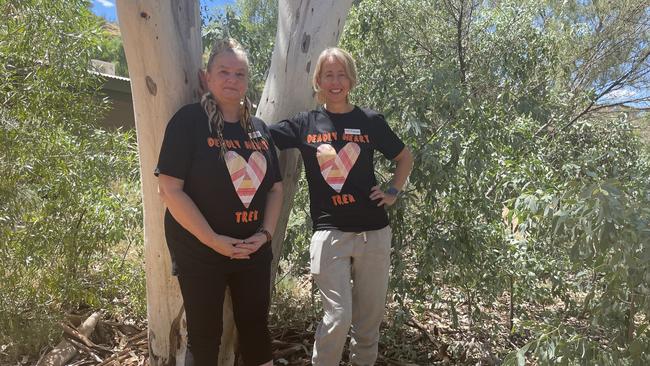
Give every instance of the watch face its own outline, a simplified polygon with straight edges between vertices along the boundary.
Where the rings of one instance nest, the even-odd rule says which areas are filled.
[[[399,190],[394,187],[390,187],[385,193],[390,195],[397,196],[399,194]]]

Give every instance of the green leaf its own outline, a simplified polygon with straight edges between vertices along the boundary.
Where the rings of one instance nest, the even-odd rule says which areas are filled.
[[[644,350],[645,346],[639,339],[635,339],[628,347],[628,351],[632,357],[637,357],[641,355],[641,354]]]
[[[526,356],[525,358],[526,353],[530,347],[533,343],[534,342],[531,342],[518,349],[516,353],[517,361],[517,365],[520,366],[524,366],[526,363]]]

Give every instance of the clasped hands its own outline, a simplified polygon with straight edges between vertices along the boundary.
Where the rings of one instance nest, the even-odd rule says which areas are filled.
[[[231,259],[249,259],[251,254],[257,251],[265,243],[267,238],[265,234],[261,233],[256,233],[245,239],[237,239],[223,235],[217,235],[215,239],[210,247],[219,253]]]

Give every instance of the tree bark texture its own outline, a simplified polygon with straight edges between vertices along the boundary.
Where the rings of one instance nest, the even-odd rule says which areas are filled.
[[[171,265],[163,229],[164,207],[157,193],[157,180],[153,174],[167,122],[182,105],[195,102],[199,86],[197,73],[201,66],[202,47],[200,33],[201,25],[198,0],[117,0],[117,12],[130,76],[140,163],[144,221],[145,258],[150,361],[151,365],[179,365],[183,363],[186,342],[183,305],[177,281],[171,274]]]

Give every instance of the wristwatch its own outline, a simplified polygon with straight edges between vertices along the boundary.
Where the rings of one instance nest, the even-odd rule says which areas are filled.
[[[386,194],[397,197],[401,192],[400,190],[395,187],[391,186],[385,191],[385,195]]]

